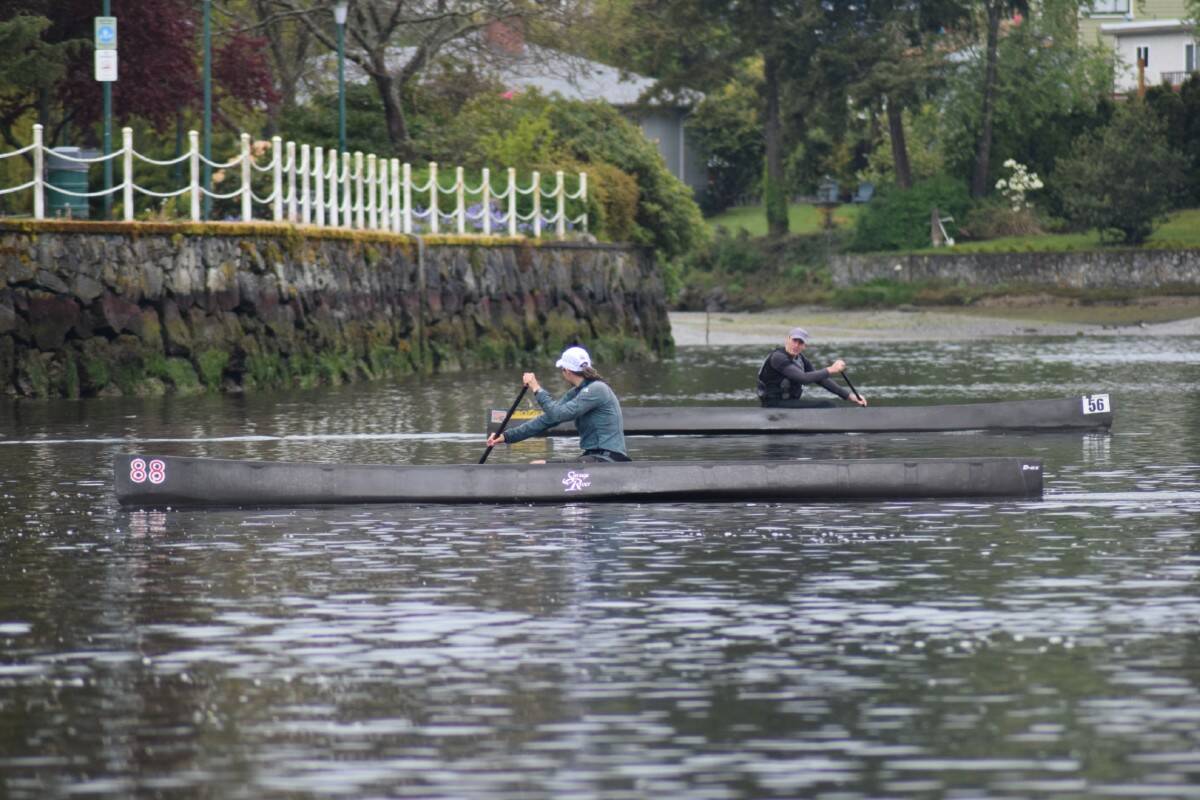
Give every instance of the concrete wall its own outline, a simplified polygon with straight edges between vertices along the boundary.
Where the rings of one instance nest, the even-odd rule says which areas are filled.
[[[830,260],[834,286],[847,287],[879,278],[905,282],[937,281],[975,285],[1020,287],[1039,286],[1075,289],[1169,289],[1183,287],[1200,287],[1200,250],[1113,249],[1109,250],[1051,253],[1006,253],[926,255],[837,255]]]
[[[625,246],[456,237],[427,237],[423,249],[413,237],[334,231],[303,231],[285,226],[64,223],[0,224],[0,394],[27,396],[135,395],[333,383],[418,370],[448,370],[476,364],[500,366],[526,360],[529,353],[548,355],[574,341],[591,348],[600,364],[623,358],[651,357],[672,349],[662,278],[649,253]]]

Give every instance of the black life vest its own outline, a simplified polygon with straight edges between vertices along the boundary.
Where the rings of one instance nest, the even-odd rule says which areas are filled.
[[[756,393],[760,400],[778,400],[788,398],[796,399],[802,396],[803,386],[797,383],[795,385],[771,365],[772,356],[780,352],[784,353],[790,361],[798,361],[802,369],[806,372],[812,371],[812,366],[802,353],[793,358],[784,347],[777,347],[767,356],[759,370],[757,377]]]

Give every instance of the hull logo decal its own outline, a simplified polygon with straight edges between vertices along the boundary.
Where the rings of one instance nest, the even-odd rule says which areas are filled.
[[[570,471],[565,478],[561,481],[565,488],[564,492],[582,491],[582,489],[591,485],[590,477],[589,473]]]

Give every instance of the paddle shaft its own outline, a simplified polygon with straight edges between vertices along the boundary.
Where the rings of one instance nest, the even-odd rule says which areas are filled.
[[[496,435],[501,435],[504,431],[515,411],[526,393],[528,386],[524,385],[508,411],[503,421],[497,430]],[[484,465],[494,446],[488,446],[483,453],[478,463]]]
[[[861,394],[859,393],[850,380],[847,373],[844,370],[841,374],[845,380],[848,386],[855,396],[862,398]]]

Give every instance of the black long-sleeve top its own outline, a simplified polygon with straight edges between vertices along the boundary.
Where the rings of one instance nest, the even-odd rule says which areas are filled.
[[[817,384],[844,400],[849,398],[850,392],[833,382],[827,368],[815,369],[802,352],[794,358],[782,347],[773,351],[764,362],[758,374],[758,395],[763,399],[800,398],[804,386]]]

